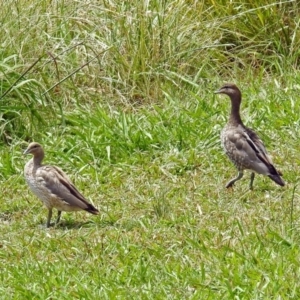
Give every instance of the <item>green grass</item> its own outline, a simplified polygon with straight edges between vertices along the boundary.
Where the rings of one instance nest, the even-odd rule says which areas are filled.
[[[1,268],[0,299],[300,299],[299,279],[300,239],[299,134],[300,130],[299,95],[299,6],[296,1],[281,2],[267,1],[207,1],[77,1],[51,2],[30,0],[27,4],[8,0],[2,6],[0,16],[2,27],[0,58],[0,200],[0,260]],[[283,173],[287,185],[282,189],[266,177],[256,176],[252,193],[248,189],[250,175],[248,171],[232,191],[225,190],[225,183],[236,175],[236,170],[222,152],[219,135],[228,117],[229,103],[228,98],[214,95],[213,91],[226,81],[236,82],[243,92],[242,116],[246,125],[256,129],[273,158],[275,164]],[[40,226],[46,222],[47,210],[29,190],[23,177],[23,168],[28,158],[21,155],[30,140],[44,144],[47,163],[58,165],[69,175],[79,189],[100,211],[99,217],[85,213],[63,213],[61,224],[47,230]]]

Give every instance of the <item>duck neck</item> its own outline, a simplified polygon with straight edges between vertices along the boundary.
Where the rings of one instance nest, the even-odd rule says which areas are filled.
[[[231,110],[230,115],[229,122],[235,124],[235,125],[242,124],[243,124],[241,119],[240,112],[241,99],[241,95],[234,95],[232,96],[231,97]]]
[[[44,152],[40,152],[40,154],[39,152],[37,156],[36,154],[33,158],[33,161],[35,166],[40,166],[42,162],[42,161],[44,158]]]

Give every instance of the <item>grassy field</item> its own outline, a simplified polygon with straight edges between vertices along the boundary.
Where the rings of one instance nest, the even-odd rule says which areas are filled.
[[[1,193],[0,226],[0,299],[300,299],[300,192],[299,181],[300,84],[299,65],[300,33],[300,6],[297,1],[227,1],[221,0],[193,1],[116,1],[9,1],[2,2],[0,15],[2,27],[0,54],[0,189]],[[235,82],[243,91],[242,117],[247,126],[257,129],[277,167],[283,172],[286,185],[283,189],[266,177],[256,176],[253,191],[249,191],[249,171],[231,192],[224,187],[237,171],[222,152],[219,135],[228,118],[230,99],[212,94],[225,82]],[[61,224],[47,229],[41,226],[46,222],[47,210],[29,190],[23,176],[24,165],[29,158],[21,154],[31,140],[39,142],[45,147],[47,163],[60,166],[71,178],[79,189],[100,211],[99,217],[84,213],[63,213]]]

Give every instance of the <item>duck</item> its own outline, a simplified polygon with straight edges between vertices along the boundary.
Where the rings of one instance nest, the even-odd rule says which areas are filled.
[[[221,143],[226,154],[238,170],[238,175],[226,184],[226,188],[231,188],[236,182],[242,178],[246,169],[251,170],[250,182],[249,189],[253,190],[253,183],[256,173],[268,176],[272,180],[277,184],[281,186],[286,185],[282,177],[282,173],[275,168],[271,159],[267,152],[264,144],[254,130],[247,127],[243,124],[240,114],[240,107],[242,100],[242,94],[238,87],[232,83],[226,83],[219,90],[215,91],[215,94],[224,94],[230,97],[231,103],[231,110],[228,122],[221,132]]]
[[[48,215],[46,224],[46,228],[49,228],[52,216],[53,208],[58,211],[57,219],[55,224],[59,223],[62,211],[79,211],[83,210],[95,215],[99,215],[99,210],[94,207],[77,189],[66,174],[57,166],[45,165],[42,164],[45,154],[42,145],[36,142],[31,142],[23,154],[26,155],[30,154],[34,156],[25,164],[24,171],[25,179],[30,189],[44,204],[48,210]]]

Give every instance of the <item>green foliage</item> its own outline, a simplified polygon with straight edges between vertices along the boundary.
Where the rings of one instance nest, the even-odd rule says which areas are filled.
[[[210,1],[214,8],[213,15],[218,18],[218,33],[221,34],[220,41],[225,46],[225,54],[231,62],[237,63],[240,67],[245,68],[250,65],[255,69],[260,70],[262,66],[268,72],[275,72],[282,76],[286,71],[286,67],[298,68],[298,63],[299,45],[299,21],[297,17],[300,11],[300,7],[297,1],[288,1],[282,2],[270,0],[263,3],[256,1],[242,1],[238,4],[235,2]]]
[[[41,121],[51,114],[45,123],[50,127],[54,125],[51,121],[53,114],[50,108],[54,108],[62,119],[65,108],[80,103],[89,103],[91,98],[95,101],[108,101],[114,105],[139,105],[162,101],[166,94],[182,96],[182,88],[199,90],[199,87],[210,85],[212,79],[221,74],[227,78],[235,78],[235,74],[264,77],[271,72],[284,79],[287,67],[297,68],[298,64],[299,21],[296,17],[299,12],[299,5],[294,1],[276,3],[272,1],[261,5],[259,1],[243,2],[239,3],[222,1],[172,1],[126,2],[122,1],[84,2],[59,2],[48,5],[44,2],[34,2],[25,6],[20,2],[6,1],[0,16],[3,30],[6,34],[1,37],[2,49],[0,53],[1,91],[6,96],[1,98],[2,125],[0,133],[10,139],[14,133],[23,138],[35,135],[33,126],[44,126]],[[26,74],[27,69],[37,61],[36,65]],[[249,66],[252,66],[252,73],[248,74]],[[30,124],[28,129],[23,123]]]
[[[1,299],[273,299],[299,299],[299,175],[299,134],[300,130],[298,57],[299,53],[299,4],[295,1],[183,1],[32,1],[4,1],[1,6],[0,19],[3,33],[0,38],[0,186],[1,194],[0,227]],[[281,189],[266,177],[256,176],[253,193],[248,191],[249,173],[236,186],[233,192],[225,190],[224,185],[237,172],[222,152],[219,141],[219,134],[227,119],[229,107],[228,99],[212,94],[225,81],[237,82],[243,93],[242,115],[245,123],[258,131],[288,185]],[[46,153],[45,162],[62,167],[79,189],[100,211],[99,217],[83,213],[63,213],[61,224],[46,231],[42,226],[46,218],[46,212],[39,200],[30,193],[23,179],[23,167],[28,158],[21,155],[29,140],[43,143]]]

